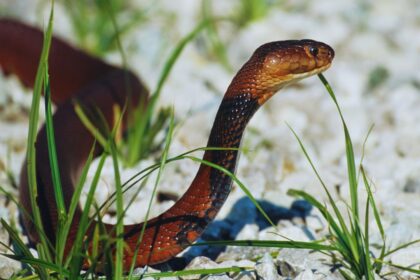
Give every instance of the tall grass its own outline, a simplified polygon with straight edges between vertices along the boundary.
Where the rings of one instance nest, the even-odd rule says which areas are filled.
[[[36,151],[35,147],[38,125],[39,111],[39,107],[42,89],[45,81],[46,75],[49,50],[51,42],[53,23],[53,4],[52,6],[47,29],[45,35],[39,64],[35,80],[30,116],[30,120],[28,132],[27,169],[30,201],[31,203],[33,221],[37,228],[40,242],[37,246],[39,256],[43,260],[48,261],[52,261],[52,255],[50,249],[50,245],[45,233],[43,226],[39,207],[37,203],[38,194],[37,183],[36,160]],[[34,268],[40,276],[48,277],[48,271],[45,267],[39,266],[34,266]],[[22,251],[31,256],[33,255],[21,246]],[[22,242],[17,244],[22,245]]]

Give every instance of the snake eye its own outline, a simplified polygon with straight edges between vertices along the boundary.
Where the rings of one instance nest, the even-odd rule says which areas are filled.
[[[317,47],[312,46],[309,48],[309,52],[315,57],[317,56],[319,51]]]

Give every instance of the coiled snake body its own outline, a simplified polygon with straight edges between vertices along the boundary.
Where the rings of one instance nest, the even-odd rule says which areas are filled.
[[[70,46],[57,38],[53,38],[49,60],[52,100],[58,106],[53,118],[62,185],[66,206],[69,207],[75,184],[95,140],[76,116],[72,102],[74,98],[85,105],[99,108],[111,127],[113,120],[113,106],[117,104],[123,107],[128,97],[126,88],[130,88],[130,102],[135,105],[139,103],[140,98],[147,97],[147,91],[137,77],[130,72],[110,65]],[[267,43],[258,48],[251,57],[236,74],[226,92],[216,116],[207,145],[211,147],[238,148],[246,125],[258,108],[280,89],[286,85],[309,76],[320,73],[329,67],[334,56],[334,50],[326,44],[310,40],[291,40]],[[134,257],[137,266],[163,262],[173,257],[198,238],[209,223],[214,219],[230,192],[232,184],[231,178],[220,171],[205,165],[201,165],[196,176],[185,194],[168,210],[147,222],[146,230],[137,255],[133,254],[143,223],[124,226],[124,238],[126,245],[124,253],[124,268],[128,269]],[[42,44],[42,32],[36,29],[9,19],[0,19],[0,65],[5,73],[15,73],[26,86],[33,86]],[[38,202],[40,206],[44,228],[50,240],[54,241],[57,228],[57,212],[50,170],[45,127],[39,131],[36,146],[36,159],[38,187]],[[238,150],[207,150],[203,158],[234,173],[238,155]],[[31,208],[26,168],[26,163],[21,174],[20,187],[20,200],[30,214]],[[70,250],[76,235],[78,222],[82,212],[78,208],[69,234],[66,251]],[[28,217],[24,217],[24,224],[31,240],[36,243],[38,239],[34,226]],[[106,225],[107,229],[110,233],[114,225]],[[98,147],[94,154],[98,155],[102,152]]]

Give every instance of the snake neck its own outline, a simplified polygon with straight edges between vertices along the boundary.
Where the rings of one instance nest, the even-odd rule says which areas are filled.
[[[176,239],[183,243],[189,243],[194,241],[202,232],[209,222],[213,220],[226,200],[231,190],[232,184],[232,178],[224,172],[205,163],[202,163],[191,185],[187,191],[174,206],[174,207],[162,215],[166,218],[171,217],[181,217],[183,214],[189,216],[185,220],[184,230],[179,233]],[[218,110],[208,141],[207,147],[215,149],[205,151],[203,160],[209,162],[229,171],[230,173],[234,173],[236,168],[241,140],[246,126],[253,115],[259,107],[258,101],[252,97],[251,93],[244,92],[234,93],[228,91],[223,100]],[[183,205],[189,205],[184,210]],[[188,236],[183,235],[189,232]]]
[[[252,98],[251,93],[239,93],[237,94],[227,94],[219,107],[210,135],[207,146],[209,148],[215,148],[215,150],[207,150],[204,155],[203,159],[216,165],[234,174],[237,166],[239,152],[238,148],[240,147],[245,128],[252,117],[259,107],[257,100]],[[199,171],[204,172],[209,168],[208,188],[211,205],[206,212],[208,218],[213,219],[226,200],[232,188],[232,177],[217,168],[210,168],[203,163]]]
[[[238,153],[238,149],[240,146],[243,134],[247,124],[259,107],[257,100],[252,98],[251,93],[241,93],[231,95],[227,93],[218,110],[209,138],[207,146],[209,148],[217,148],[214,150],[209,150],[205,152],[203,159],[211,162],[233,173],[235,170]],[[217,171],[217,169],[213,169],[212,173]],[[219,184],[211,187],[217,187]]]

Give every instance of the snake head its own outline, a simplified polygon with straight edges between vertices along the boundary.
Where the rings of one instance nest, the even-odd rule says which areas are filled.
[[[334,51],[331,47],[324,43],[306,39],[304,40],[295,40],[279,41],[267,43],[259,47],[238,73],[232,85],[240,92],[246,91],[251,93],[253,97],[257,99],[260,105],[277,92],[281,88],[304,78],[323,72],[330,66],[334,56]]]
[[[334,56],[334,52],[331,47],[324,43],[305,39],[307,40],[292,40],[268,43],[261,46],[255,51],[254,56],[256,56],[262,61],[263,66],[262,72],[274,79],[278,76],[283,81],[299,79],[319,73],[327,69],[330,65]]]

